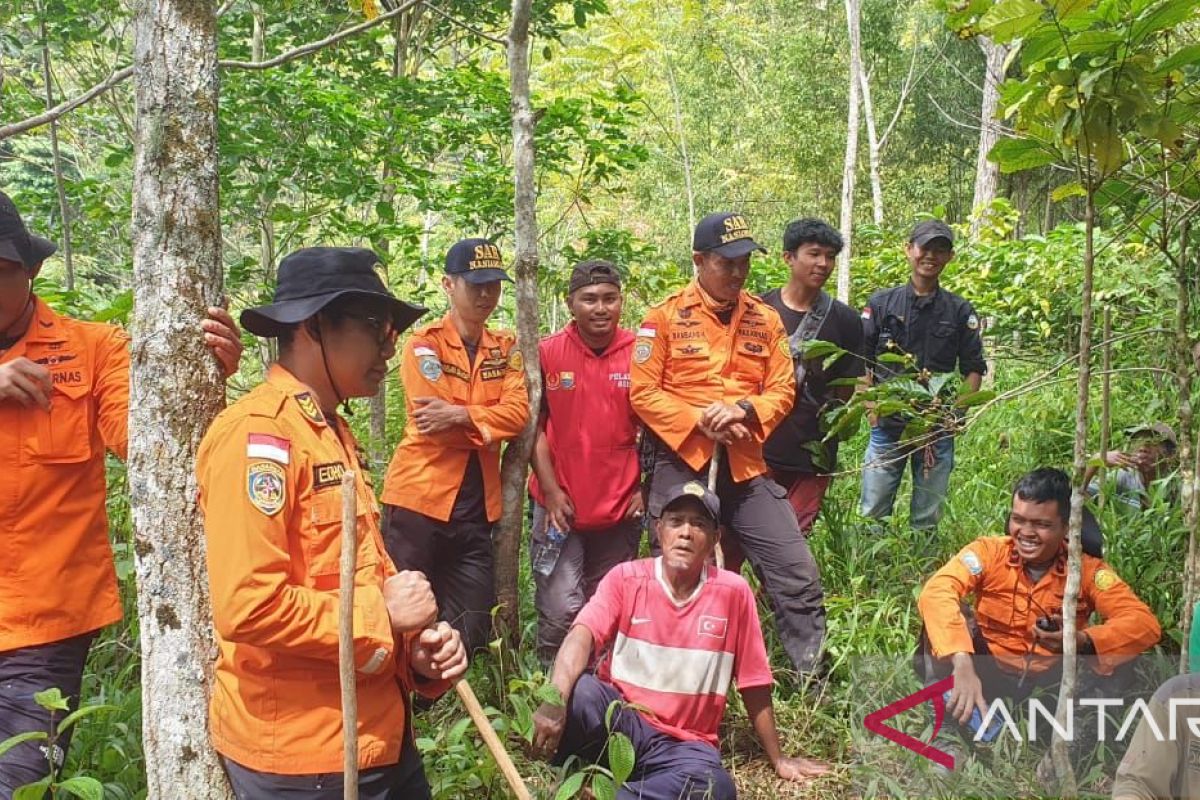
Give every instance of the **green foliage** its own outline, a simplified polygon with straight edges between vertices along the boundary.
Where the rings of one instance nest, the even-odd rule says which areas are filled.
[[[72,712],[68,700],[56,686],[35,693],[33,699],[42,708],[50,712],[50,727],[48,731],[34,731],[21,733],[0,741],[0,757],[19,744],[36,741],[44,741],[43,749],[48,767],[48,776],[38,781],[18,787],[13,791],[12,800],[43,800],[47,795],[54,800],[70,796],[88,800],[103,800],[104,790],[102,783],[93,777],[78,775],[62,779],[55,756],[59,749],[58,743],[63,734],[80,721],[94,714],[112,711],[112,706],[100,704],[85,705]],[[67,712],[65,716],[56,721],[61,712]]]

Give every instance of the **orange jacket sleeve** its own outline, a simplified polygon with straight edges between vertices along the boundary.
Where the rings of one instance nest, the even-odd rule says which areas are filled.
[[[449,403],[454,403],[453,394],[444,375],[439,374],[437,380],[432,380],[422,373],[420,359],[416,352],[417,348],[427,348],[436,353],[436,348],[429,341],[414,335],[405,344],[401,358],[400,375],[405,394],[406,413],[411,416],[416,406],[412,398],[421,397],[434,397]],[[422,438],[444,447],[472,450],[478,449],[478,445],[469,438],[465,429],[456,427],[442,432],[419,434]]]
[[[927,581],[918,598],[918,608],[935,657],[944,658],[960,652],[970,653],[974,651],[973,643],[960,607],[962,598],[978,589],[982,581],[982,567],[989,561],[991,544],[983,539],[978,539],[962,549]]]
[[[106,447],[123,460],[127,457],[128,442],[129,390],[130,368],[129,337],[123,330],[113,327],[96,345],[94,354],[95,362],[95,394],[97,405],[97,428]]]
[[[1106,564],[1101,562],[1089,581],[1085,579],[1080,594],[1088,600],[1103,620],[1101,624],[1085,627],[1085,631],[1094,644],[1098,658],[1098,673],[1108,674],[1116,667],[1156,644],[1161,636],[1161,628],[1153,613],[1123,580]]]
[[[662,305],[649,311],[638,332],[631,369],[630,402],[636,414],[671,450],[678,451],[700,420],[703,411],[670,396],[663,388],[663,374],[669,347],[667,336],[668,319]],[[640,335],[648,330],[654,330],[653,337]]]
[[[507,355],[508,363],[504,375],[500,401],[493,406],[473,405],[466,406],[475,430],[465,429],[468,438],[478,446],[487,446],[514,438],[522,432],[529,419],[530,409],[527,390],[525,385],[523,364],[514,340]]]
[[[228,642],[278,650],[333,663],[338,659],[338,593],[320,591],[295,583],[291,575],[292,557],[288,549],[297,545],[295,536],[288,531],[313,510],[298,502],[297,464],[284,465],[284,506],[273,515],[267,515],[248,500],[246,484],[251,459],[246,456],[246,442],[251,432],[291,439],[289,432],[274,419],[260,415],[234,419],[207,435],[198,457],[197,472],[207,537],[207,554],[214,624],[219,635]],[[395,647],[381,587],[357,585],[354,598],[354,647],[359,668],[374,673],[394,654]]]
[[[759,425],[752,427],[752,432],[759,443],[765,442],[776,427],[790,412],[795,400],[795,374],[786,331],[776,315],[774,334],[770,347],[767,373],[760,395],[747,398],[754,407]]]

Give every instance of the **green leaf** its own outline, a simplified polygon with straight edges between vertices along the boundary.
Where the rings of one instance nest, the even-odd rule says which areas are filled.
[[[968,408],[977,406],[985,403],[993,399],[996,395],[995,390],[981,390],[979,391],[966,393],[959,396],[956,401],[957,406],[963,408]]]
[[[1147,11],[1133,24],[1130,37],[1131,43],[1137,43],[1152,33],[1176,26],[1190,18],[1193,14],[1194,9],[1200,4],[1200,0],[1164,0],[1161,3]]]
[[[1036,140],[1025,138],[1021,139],[1003,138],[997,141],[988,154],[988,159],[998,164],[1003,173],[1013,173],[1041,167],[1054,163],[1057,157]]]
[[[53,687],[48,689],[35,693],[34,698],[35,702],[44,709],[51,710],[69,711],[69,706],[67,699],[62,695],[61,690],[56,687]]]
[[[1077,196],[1081,197],[1086,195],[1084,188],[1078,181],[1073,181],[1056,187],[1051,193],[1051,197],[1053,201],[1060,202],[1068,198]]]
[[[1154,72],[1161,74],[1167,73],[1183,67],[1200,63],[1200,44],[1191,44],[1174,51],[1155,67]]]
[[[105,704],[95,704],[82,707],[73,712],[64,718],[57,726],[57,733],[61,735],[65,731],[80,720],[95,713],[107,712],[117,710],[117,706]]]
[[[576,2],[574,5],[574,22],[577,27],[582,28],[586,26],[587,14],[587,9],[582,3]]]
[[[391,203],[380,201],[375,204],[375,212],[377,217],[383,222],[392,223],[395,221],[395,210]]]
[[[76,776],[58,784],[56,788],[61,791],[68,793],[83,800],[103,800],[104,793],[102,784],[94,778],[85,776]]]
[[[12,796],[12,800],[43,800],[47,791],[50,787],[52,782],[52,777],[48,776],[35,783],[27,784],[16,789]]]
[[[595,773],[592,778],[591,789],[597,800],[615,800],[617,791],[616,786],[612,778],[602,773]]]
[[[1121,33],[1115,31],[1097,30],[1086,30],[1070,38],[1068,47],[1073,55],[1082,55],[1105,52],[1122,43],[1124,39]]]
[[[559,787],[554,796],[554,800],[569,800],[577,795],[582,787],[586,774],[583,772],[576,772],[567,778]]]
[[[831,342],[820,340],[810,340],[802,344],[802,354],[805,359],[817,358],[832,354],[840,355],[846,352],[844,349]]]
[[[1089,7],[1092,0],[1056,0],[1054,7],[1054,11],[1055,17],[1061,21],[1065,20]]]
[[[633,745],[628,736],[621,732],[616,732],[611,735],[608,743],[609,753],[609,764],[615,780],[618,786],[623,785],[632,773],[636,758]]]
[[[876,361],[882,364],[894,364],[903,365],[908,363],[910,357],[903,354],[897,353],[891,353],[889,352],[880,354],[876,357]]]
[[[1020,47],[1020,59],[1026,70],[1035,63],[1052,57],[1057,59],[1063,52],[1063,42],[1059,30],[1053,26],[1044,26],[1031,33],[1022,40]]]
[[[551,683],[547,682],[539,686],[535,693],[536,698],[544,703],[559,707],[564,705],[563,699],[557,688]]]
[[[979,29],[999,42],[1007,42],[1024,34],[1037,24],[1044,11],[1043,6],[1034,0],[1002,0],[985,13],[979,21]]]
[[[0,742],[0,757],[14,747],[26,741],[43,740],[48,740],[50,735],[46,732],[38,731],[19,733]]]

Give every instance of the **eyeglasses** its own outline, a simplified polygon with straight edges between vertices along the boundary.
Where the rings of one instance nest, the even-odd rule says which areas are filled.
[[[398,334],[391,319],[367,315],[350,315],[350,318],[355,320],[371,331],[377,343],[381,348],[389,344],[394,344],[398,338]]]

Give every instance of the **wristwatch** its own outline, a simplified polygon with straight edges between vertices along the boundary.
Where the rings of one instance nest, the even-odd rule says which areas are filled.
[[[755,408],[751,402],[747,399],[742,399],[734,403],[746,413],[746,422],[753,422],[757,420],[757,416]]]

